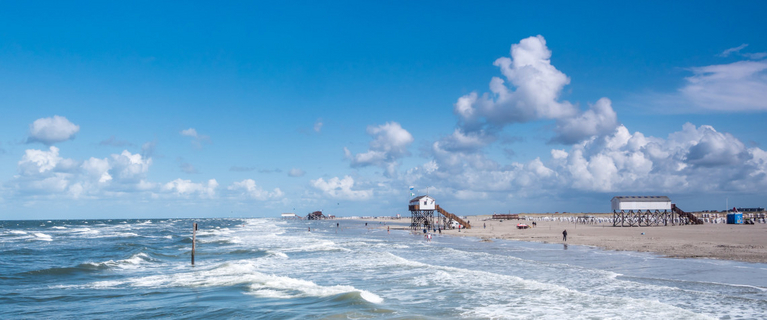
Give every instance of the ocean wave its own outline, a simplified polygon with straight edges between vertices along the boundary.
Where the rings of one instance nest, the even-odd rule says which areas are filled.
[[[268,254],[282,258],[288,258],[287,254],[284,253],[279,251],[273,251],[267,250],[267,252]]]
[[[378,304],[383,302],[383,298],[371,292],[346,285],[322,286],[311,281],[282,276],[270,275],[257,271],[256,265],[251,261],[244,260],[236,262],[227,262],[206,270],[135,278],[122,281],[101,281],[92,283],[87,286],[94,289],[119,287],[126,285],[137,287],[216,287],[246,285],[248,289],[244,294],[268,298],[279,298],[288,299],[306,297],[327,297],[351,293],[356,293],[360,299]]]
[[[231,238],[227,238],[207,239],[202,239],[198,238],[196,241],[201,244],[225,244],[223,245],[230,244],[241,244],[242,242],[239,238],[235,237]],[[184,242],[192,243],[191,242],[192,238],[188,238],[189,240]]]
[[[476,306],[464,304],[462,315],[467,317],[516,318],[521,306],[527,308],[526,314],[530,314],[530,308],[537,306],[541,308],[537,313],[532,313],[535,318],[567,318],[569,314],[576,314],[587,317],[623,317],[632,313],[621,313],[630,309],[641,318],[680,318],[699,317],[703,315],[650,298],[643,299],[581,291],[555,283],[541,282],[512,275],[447,266],[432,265],[407,259],[388,253],[390,259],[399,266],[407,266],[419,273],[409,281],[415,287],[438,287],[459,289],[467,288],[464,299],[468,301],[476,300]],[[562,304],[561,301],[579,301],[578,304]]]
[[[120,268],[125,269],[134,268],[144,263],[153,261],[150,256],[145,253],[141,252],[133,255],[130,257],[125,259],[114,261],[115,260],[110,260],[102,262],[87,262],[80,265],[79,266],[90,268],[95,268],[96,270],[112,268]]]
[[[67,275],[96,270],[91,266],[79,265],[76,267],[62,267],[64,268],[56,267],[43,269],[24,272],[21,274],[40,275]]]
[[[293,242],[295,243],[285,243],[291,246],[282,249],[287,252],[308,252],[331,251],[342,251],[349,252],[353,250],[339,246],[337,243],[328,240],[308,239],[301,239],[304,240],[309,240],[307,241],[301,241],[301,243]]]
[[[97,236],[91,236],[91,238],[120,238],[137,237],[140,235],[132,232],[114,232],[116,233],[111,233],[101,234]]]
[[[43,233],[34,233],[35,238],[31,238],[30,240],[47,241],[52,241],[52,237],[50,235]]]
[[[261,297],[280,298],[288,299],[306,297],[325,297],[345,295],[353,299],[358,298],[372,303],[379,304],[383,302],[383,298],[375,294],[368,291],[358,289],[351,286],[340,285],[330,286],[321,286],[311,281],[304,280],[287,277],[270,275],[258,274],[257,279],[253,279],[255,283],[250,284],[248,294]]]
[[[103,270],[117,267],[118,268],[129,268],[129,266],[135,266],[151,260],[151,259],[146,253],[137,253],[126,259],[115,261],[111,260],[103,262],[88,262],[80,264],[74,267],[56,267],[30,271],[24,273],[24,274],[45,275],[64,275]]]

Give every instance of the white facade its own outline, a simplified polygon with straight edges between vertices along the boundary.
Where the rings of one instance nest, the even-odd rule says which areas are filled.
[[[665,196],[617,196],[612,198],[611,205],[613,211],[620,211],[622,210],[627,211],[631,210],[636,211],[641,210],[643,211],[648,210],[655,211],[653,210],[665,211],[663,210],[671,211],[671,200]]]
[[[297,217],[297,215],[293,213],[283,213],[281,214],[282,218],[293,218]]]
[[[411,206],[419,206],[420,211],[421,210],[435,210],[436,206],[435,199],[434,199],[429,196],[420,196],[411,200],[409,204]]]

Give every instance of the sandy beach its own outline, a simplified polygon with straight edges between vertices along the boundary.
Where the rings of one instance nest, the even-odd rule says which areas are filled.
[[[610,250],[624,250],[655,253],[674,258],[708,258],[767,263],[767,224],[743,225],[711,224],[655,227],[613,227],[611,223],[595,224],[577,224],[565,222],[545,222],[537,221],[537,227],[526,229],[516,229],[517,223],[531,223],[523,220],[494,220],[489,216],[468,216],[473,228],[468,230],[445,230],[442,234],[477,237],[488,240],[503,239],[592,246]],[[562,240],[562,230],[568,231],[567,243]],[[527,215],[531,217],[552,216],[550,215]]]

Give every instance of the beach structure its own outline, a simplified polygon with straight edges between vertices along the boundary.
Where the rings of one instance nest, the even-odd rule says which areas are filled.
[[[313,212],[308,214],[306,218],[308,220],[322,220],[327,218],[323,215],[322,211],[315,211]]]
[[[736,211],[734,212],[728,213],[726,216],[726,223],[729,224],[742,224],[744,223],[743,218],[743,213],[741,212]]]
[[[302,218],[298,216],[294,213],[282,213],[281,216],[282,219],[300,219]]]
[[[754,208],[737,208],[736,211],[739,212],[764,212],[765,210],[765,208],[761,207],[758,207]]]
[[[619,227],[654,226],[683,225],[690,224],[702,224],[703,220],[676,207],[667,196],[616,196],[611,199],[611,204],[613,212],[613,226]]]
[[[444,229],[448,228],[452,228],[456,225],[452,222],[455,222],[463,228],[470,229],[471,227],[469,223],[463,220],[454,214],[448,212],[443,209],[437,204],[435,199],[427,195],[424,195],[413,198],[409,202],[408,208],[411,213],[411,229],[418,229],[425,228],[427,229],[440,227]],[[434,212],[438,213],[436,216]]]

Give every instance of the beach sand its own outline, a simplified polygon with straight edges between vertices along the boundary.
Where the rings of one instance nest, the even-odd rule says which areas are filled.
[[[577,224],[565,222],[545,222],[537,221],[537,227],[528,229],[516,229],[517,223],[532,224],[528,220],[492,220],[490,216],[469,216],[473,229],[463,230],[445,230],[442,234],[477,237],[488,240],[497,239],[504,239],[550,243],[565,243],[562,239],[562,231],[566,229],[568,233],[566,244],[593,246],[609,250],[624,250],[656,253],[664,256],[676,258],[708,258],[767,263],[767,224],[743,225],[711,224],[675,226],[641,227],[613,227],[611,223],[597,224]],[[553,216],[544,214],[540,215],[526,215],[531,217]],[[488,226],[483,229],[483,223]]]

